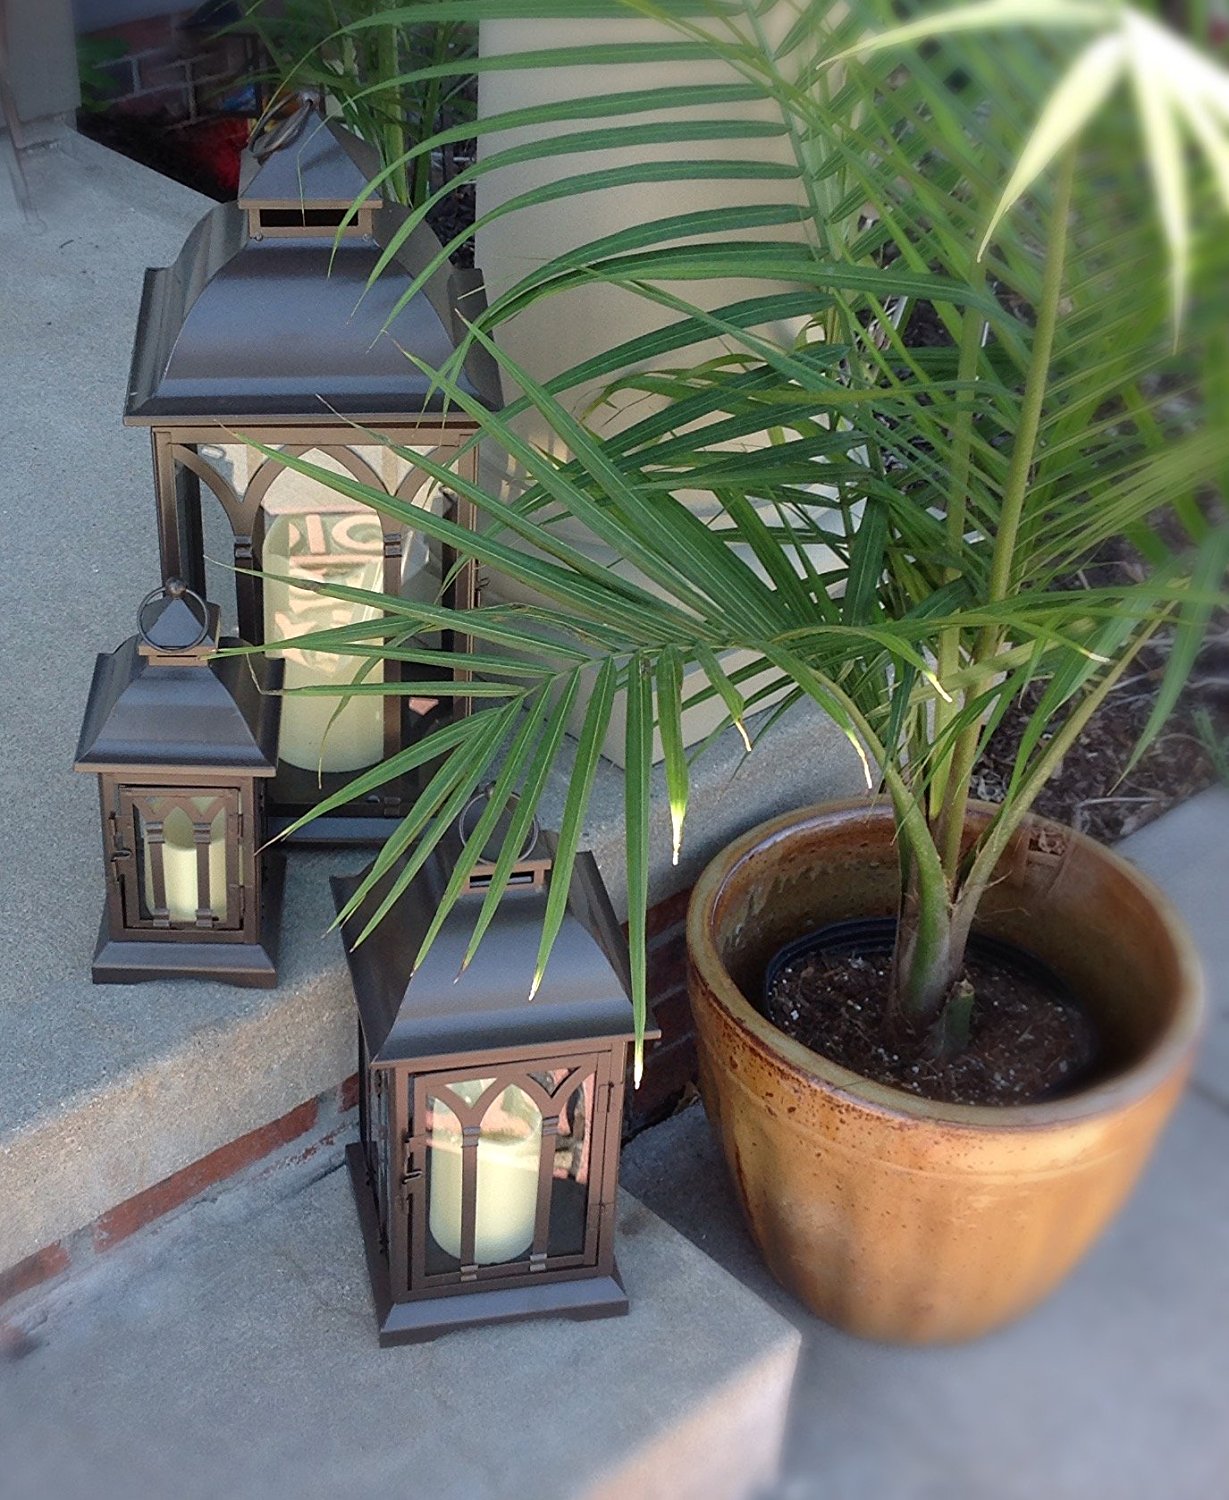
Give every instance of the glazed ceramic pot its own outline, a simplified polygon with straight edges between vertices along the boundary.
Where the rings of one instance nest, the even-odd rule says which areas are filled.
[[[1061,1100],[1024,1106],[979,1107],[932,1102],[862,1078],[788,1038],[757,1010],[765,966],[782,944],[831,921],[895,914],[899,874],[891,813],[885,804],[862,801],[806,809],[755,827],[711,862],[695,887],[688,918],[689,986],[698,1035],[701,1091],[750,1230],[773,1274],[820,1317],[861,1336],[913,1343],[967,1340],[1020,1315],[1057,1286],[1126,1199],[1180,1093],[1200,1031],[1204,1002],[1198,960],[1182,924],[1163,896],[1127,862],[1088,838],[1045,820],[1031,819],[1002,864],[979,914],[978,929],[1031,952],[1048,965],[1090,1011],[1103,1036],[1106,1062],[1097,1082]],[[991,810],[973,807],[968,832],[983,825]]]

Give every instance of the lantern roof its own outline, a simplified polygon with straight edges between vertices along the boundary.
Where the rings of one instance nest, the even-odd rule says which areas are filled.
[[[449,849],[437,850],[370,935],[356,948],[353,943],[406,861],[397,862],[342,931],[369,1058],[372,1063],[466,1057],[475,1053],[523,1047],[547,1050],[571,1043],[627,1039],[634,1035],[626,947],[592,855],[583,851],[576,856],[564,919],[536,996],[529,996],[547,902],[547,885],[508,890],[470,966],[459,972],[483,895],[467,894],[454,907],[417,972],[409,969],[450,877]],[[361,875],[331,879],[339,912],[361,883]]]
[[[378,191],[367,191],[367,185],[382,169],[377,151],[354,134],[321,115],[315,103],[305,99],[288,118],[271,117],[257,125],[241,159],[238,201],[241,208],[284,207],[293,210],[332,207],[348,210],[355,203],[376,207],[383,201]]]
[[[349,418],[390,423],[447,409],[445,393],[409,359],[410,353],[434,371],[454,356],[469,323],[486,305],[481,272],[441,263],[395,315],[396,304],[440,253],[439,241],[425,223],[416,226],[376,277],[377,264],[410,211],[364,189],[380,165],[368,145],[307,103],[291,119],[255,136],[244,155],[239,201],[217,205],[193,228],[173,266],[146,271],[125,408],[125,421],[138,424],[263,419],[294,423]],[[461,389],[491,409],[501,405],[498,371],[488,352],[474,345],[456,379]],[[342,225],[353,205],[355,222]]]
[[[94,772],[180,772],[188,770],[270,777],[276,769],[282,663],[261,657],[215,657],[201,663],[190,646],[181,662],[166,654],[149,656],[144,638],[135,635],[111,653],[98,655],[75,758],[75,769]],[[240,643],[223,639],[223,646]]]

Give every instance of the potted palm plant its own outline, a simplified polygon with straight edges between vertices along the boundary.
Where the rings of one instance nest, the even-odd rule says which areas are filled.
[[[629,12],[654,15],[688,56],[704,48],[778,108],[795,162],[780,204],[758,204],[739,226],[792,232],[735,244],[721,234],[723,208],[642,224],[534,268],[473,329],[523,395],[504,415],[485,413],[440,370],[439,382],[518,468],[519,489],[497,496],[416,459],[475,504],[485,523],[476,535],[294,459],[286,462],[453,545],[523,587],[520,603],[483,605],[464,620],[483,706],[364,778],[360,790],[424,766],[423,795],[371,870],[369,886],[409,850],[392,902],[481,783],[495,783],[424,950],[515,795],[503,856],[510,863],[556,765],[567,775],[553,893],[538,960],[547,963],[615,697],[624,698],[628,901],[635,1001],[643,1024],[653,731],[659,734],[677,855],[689,798],[684,709],[712,699],[744,737],[806,698],[830,713],[864,761],[869,797],[855,806],[805,811],[748,833],[703,873],[691,904],[689,940],[703,1092],[754,1233],[774,1273],[825,1316],[864,1334],[913,1339],[966,1337],[1017,1313],[1055,1284],[1123,1198],[1179,1091],[1199,1026],[1200,980],[1187,940],[1161,898],[1112,853],[1030,814],[1040,789],[1150,640],[1167,631],[1173,643],[1149,738],[1172,707],[1212,610],[1223,601],[1229,537],[1219,499],[1229,466],[1223,244],[1214,222],[1229,191],[1229,76],[1142,12],[1122,4],[987,1],[946,10],[865,3],[796,5],[797,23],[769,43],[757,4],[665,6],[627,0]],[[976,1054],[990,987],[969,958],[972,933],[1024,948],[1067,993],[1091,1049],[1081,1085],[1048,1099],[1022,1024],[1007,1051],[1034,1092],[916,1084]],[[817,927],[867,916],[890,922],[873,1050],[893,1057],[869,1077],[821,1020],[805,1044],[763,1013],[762,977],[777,948]],[[499,351],[492,332],[528,305],[594,279],[663,308],[666,324],[544,384]],[[442,608],[366,595],[381,619],[303,640],[316,649],[420,658],[414,635],[455,623]],[[1028,688],[1033,703],[1004,800],[991,808],[971,800],[971,770],[1008,708]],[[613,433],[571,412],[566,395],[597,378],[647,404]],[[688,300],[679,286],[730,276],[764,285],[714,309]],[[1082,572],[1115,539],[1134,546],[1141,565],[1093,588]],[[637,103],[613,92],[574,102],[570,118],[636,114]],[[559,437],[562,458],[521,437],[515,417],[530,409]],[[619,123],[585,131],[577,152],[608,145]],[[497,875],[474,932],[473,952],[500,897]],[[578,525],[602,545],[600,556],[575,541]],[[666,109],[659,141],[680,138]],[[699,83],[678,104],[704,103]]]

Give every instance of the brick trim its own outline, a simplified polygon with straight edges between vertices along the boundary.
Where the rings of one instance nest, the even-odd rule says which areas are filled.
[[[55,1277],[67,1269],[70,1263],[70,1256],[62,1242],[55,1242],[34,1253],[7,1270],[0,1273],[0,1304],[9,1301]]]
[[[277,1119],[242,1136],[113,1207],[80,1230],[36,1252],[0,1274],[0,1307],[84,1264],[140,1230],[302,1137],[312,1134],[314,1140],[293,1160],[304,1161],[351,1123],[347,1117],[357,1104],[357,1079],[354,1074],[336,1088],[303,1103]]]
[[[227,1144],[109,1210],[93,1223],[94,1250],[103,1251],[124,1240],[141,1228],[312,1129],[318,1119],[318,1101],[313,1098],[281,1117]]]

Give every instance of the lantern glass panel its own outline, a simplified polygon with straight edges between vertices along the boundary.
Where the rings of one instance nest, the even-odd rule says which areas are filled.
[[[252,557],[244,566],[261,565],[261,538],[276,513],[345,510],[358,504],[244,443],[199,443],[173,447],[175,489],[201,492],[201,537],[207,569],[203,581],[210,598],[221,603],[224,634],[244,633],[253,623],[239,617],[234,573],[228,565],[234,537],[252,538]],[[414,503],[440,511],[440,492],[436,483],[412,462],[380,444],[325,443],[318,447],[274,443],[264,438],[271,447],[293,453],[307,462]],[[440,576],[438,557],[420,534],[404,529],[397,577],[386,582],[407,598],[436,598]],[[442,456],[435,444],[397,444],[405,453]],[[387,520],[382,525],[395,532],[396,524]]]
[[[593,1146],[590,1124],[593,1114],[595,1078],[591,1073],[564,1095],[561,1104],[554,1153],[548,1253],[552,1257],[581,1255],[585,1252]],[[554,1089],[564,1082],[567,1070],[559,1070],[552,1076]]]
[[[173,927],[196,927],[200,912],[208,913],[214,926],[237,927],[239,914],[230,910],[230,889],[239,885],[241,877],[227,839],[227,815],[235,794],[200,793],[127,795],[138,858],[137,902],[139,923],[169,923]],[[201,846],[206,850],[202,868]]]
[[[371,592],[397,591],[405,598],[432,602],[439,593],[440,568],[422,535],[381,518],[378,513],[242,443],[199,445],[196,455],[218,479],[217,493],[228,502],[235,535],[252,534],[251,564],[272,576],[263,580],[260,638],[268,644],[314,631],[361,623],[378,616],[375,608],[328,597],[281,579],[330,583]],[[281,761],[313,771],[352,772],[374,765],[385,753],[385,700],[379,694],[290,696],[283,699],[279,751]],[[438,508],[438,487],[406,458],[379,444],[293,449],[307,462],[352,481],[361,482],[412,503]],[[384,679],[380,664],[365,670],[363,657],[290,648],[285,651],[285,688],[338,685],[360,680],[374,685]],[[213,536],[217,513],[203,517],[208,553],[220,554]],[[399,537],[400,556],[391,560],[385,558],[385,530]],[[238,633],[256,635],[255,622],[237,621]],[[431,452],[426,445],[406,452]]]
[[[366,1080],[365,1141],[372,1180],[385,1186],[389,1181],[389,1090],[381,1074],[367,1068],[365,1047],[363,1043],[363,1067]],[[387,1194],[382,1191],[377,1196],[380,1233],[386,1245],[388,1228],[387,1215]]]
[[[474,1160],[475,1188],[474,1265],[495,1265],[523,1258],[529,1251],[534,1235],[542,1145],[542,1113],[530,1095],[513,1083],[494,1095],[481,1116]],[[492,1078],[457,1081],[428,1095],[428,1226],[433,1247],[443,1253],[443,1264],[429,1265],[429,1270],[446,1270],[460,1263],[462,1251],[462,1194],[465,1156],[461,1121],[455,1108],[459,1104],[472,1111],[497,1081]]]

